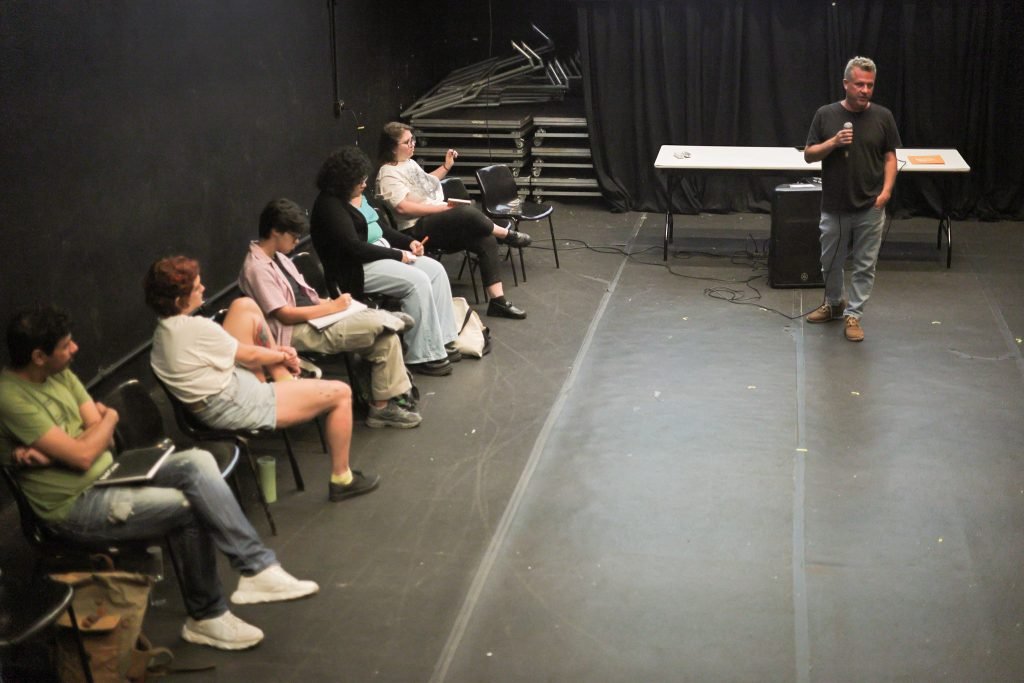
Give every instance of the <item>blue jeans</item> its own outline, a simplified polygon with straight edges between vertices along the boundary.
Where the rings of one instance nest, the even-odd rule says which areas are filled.
[[[843,300],[844,280],[844,268],[852,236],[852,270],[849,299],[844,315],[859,319],[862,315],[864,306],[870,296],[874,282],[878,255],[882,241],[885,218],[885,210],[872,207],[863,211],[846,213],[830,213],[822,212],[820,221],[821,263],[826,290],[826,298],[829,304],[837,305]]]
[[[181,567],[185,606],[189,615],[196,620],[215,617],[227,611],[227,602],[218,576],[215,547],[220,549],[229,559],[232,567],[243,575],[252,575],[278,562],[274,552],[264,545],[240,508],[232,492],[222,478],[214,457],[205,451],[193,449],[172,454],[159,470],[150,486],[130,486],[90,487],[80,496],[65,519],[50,526],[60,535],[89,542],[137,540],[167,536]]]
[[[405,363],[419,363],[444,359],[448,357],[444,345],[454,340],[458,333],[453,311],[450,283],[443,265],[428,257],[421,257],[409,265],[393,259],[382,259],[363,264],[364,274],[364,290],[369,293],[380,293],[400,299],[402,310],[416,320],[416,325],[404,334],[408,349],[405,355]]]

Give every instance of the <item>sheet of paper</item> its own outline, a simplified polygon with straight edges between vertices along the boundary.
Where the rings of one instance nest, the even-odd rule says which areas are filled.
[[[352,299],[350,304],[345,310],[332,314],[312,319],[307,322],[318,330],[322,330],[339,321],[354,314],[367,309],[366,304]]]

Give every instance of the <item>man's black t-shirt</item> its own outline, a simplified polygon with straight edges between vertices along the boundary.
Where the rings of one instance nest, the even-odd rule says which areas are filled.
[[[870,208],[883,188],[885,154],[902,145],[892,113],[883,106],[873,103],[863,112],[851,112],[837,102],[819,108],[814,117],[806,141],[807,146],[818,144],[833,137],[848,122],[852,123],[854,134],[853,143],[848,147],[836,149],[822,160],[822,210],[829,213],[858,211]]]

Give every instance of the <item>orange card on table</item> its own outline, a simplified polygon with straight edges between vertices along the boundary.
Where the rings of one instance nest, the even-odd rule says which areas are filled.
[[[921,156],[908,156],[908,159],[911,164],[945,164],[944,160],[941,155],[923,155]]]

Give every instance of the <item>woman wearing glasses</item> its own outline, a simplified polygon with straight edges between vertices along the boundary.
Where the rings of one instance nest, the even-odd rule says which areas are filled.
[[[421,242],[428,238],[431,247],[447,252],[467,249],[479,257],[481,276],[489,298],[488,314],[517,319],[526,318],[526,313],[505,298],[499,272],[498,240],[513,247],[523,247],[532,243],[529,235],[496,225],[477,208],[445,201],[440,182],[452,168],[458,155],[455,150],[448,150],[443,164],[428,174],[412,158],[416,146],[411,126],[396,122],[385,124],[380,138],[379,155],[380,168],[376,180],[377,194],[395,210],[399,229]]]

